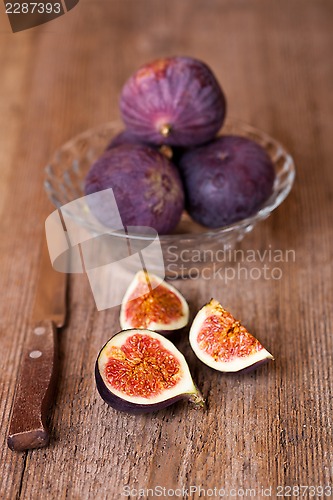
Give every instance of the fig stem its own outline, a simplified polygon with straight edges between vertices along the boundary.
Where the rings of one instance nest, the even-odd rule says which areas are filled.
[[[171,160],[173,156],[173,152],[171,148],[170,147],[166,145],[162,145],[159,149],[160,152],[167,158]]]
[[[196,388],[196,392],[191,394],[188,400],[198,408],[204,408],[205,406],[205,401],[201,393],[197,387]]]
[[[172,128],[170,124],[163,124],[159,130],[162,136],[164,137],[168,137],[170,135]]]

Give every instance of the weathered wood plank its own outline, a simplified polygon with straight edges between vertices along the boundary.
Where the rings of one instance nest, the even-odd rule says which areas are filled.
[[[170,488],[194,486],[236,488],[256,488],[283,485],[328,485],[332,474],[332,259],[332,123],[333,99],[331,89],[333,74],[331,59],[333,40],[331,25],[333,10],[330,0],[314,2],[235,2],[191,0],[160,2],[126,0],[100,3],[83,1],[67,15],[47,25],[12,36],[5,26],[0,35],[0,64],[5,76],[0,79],[1,197],[2,232],[0,260],[3,297],[1,304],[1,383],[0,387],[2,498],[118,498],[124,486],[150,488],[160,485]],[[213,295],[243,321],[275,356],[276,361],[252,374],[224,376],[201,365],[192,353],[185,336],[176,343],[188,359],[194,378],[207,400],[208,408],[200,413],[182,403],[153,415],[129,416],[108,408],[96,393],[93,375],[94,363],[99,349],[118,326],[117,310],[97,313],[85,276],[71,278],[69,326],[60,334],[61,380],[51,419],[53,439],[49,448],[17,455],[8,450],[5,442],[18,367],[33,298],[43,221],[52,208],[42,191],[43,167],[56,147],[79,131],[117,117],[117,96],[124,80],[139,64],[161,55],[178,53],[193,55],[207,61],[214,69],[228,96],[229,114],[266,130],[287,145],[297,162],[297,181],[289,200],[242,242],[242,249],[266,249],[295,250],[296,260],[275,264],[282,270],[282,280],[244,279],[244,274],[264,264],[244,262],[243,279],[226,282],[221,279],[176,282],[189,301],[193,313]],[[276,265],[267,258],[263,261],[270,267]]]

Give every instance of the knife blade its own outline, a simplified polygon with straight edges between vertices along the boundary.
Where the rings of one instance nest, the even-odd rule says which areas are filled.
[[[47,418],[51,404],[54,400],[56,385],[58,366],[57,337],[57,328],[64,326],[66,315],[66,296],[67,274],[55,271],[52,267],[47,246],[45,235],[42,244],[36,295],[32,315],[21,364],[21,368],[16,390],[13,407],[8,438],[8,447],[15,451],[22,451],[46,446],[49,442],[49,432],[47,426]]]

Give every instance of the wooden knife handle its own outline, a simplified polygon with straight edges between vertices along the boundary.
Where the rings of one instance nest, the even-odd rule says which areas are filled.
[[[46,426],[48,411],[54,399],[58,367],[57,338],[55,326],[51,319],[33,324],[28,336],[26,347],[21,365],[21,372],[19,376],[13,408],[8,439],[8,446],[15,451],[21,451],[46,446],[49,441],[49,433]]]

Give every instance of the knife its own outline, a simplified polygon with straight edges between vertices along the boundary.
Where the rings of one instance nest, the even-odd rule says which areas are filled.
[[[66,313],[66,296],[67,274],[55,271],[52,267],[47,246],[46,238],[44,237],[41,253],[36,295],[27,339],[21,364],[21,369],[17,385],[11,419],[8,441],[9,448],[15,451],[22,451],[46,446],[49,442],[49,432],[47,426],[47,418],[50,407],[54,401],[58,367],[57,338],[57,328],[64,326]]]

